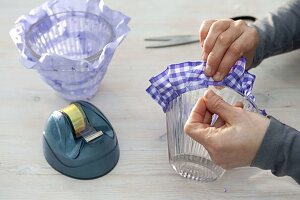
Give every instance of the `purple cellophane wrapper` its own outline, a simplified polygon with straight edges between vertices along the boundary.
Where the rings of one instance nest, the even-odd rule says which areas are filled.
[[[166,70],[156,76],[151,78],[150,81],[151,85],[146,90],[151,96],[162,108],[164,112],[167,112],[169,107],[169,103],[182,94],[186,92],[196,90],[202,88],[206,88],[209,86],[226,86],[231,88],[247,97],[254,102],[254,97],[251,92],[255,79],[255,75],[251,74],[245,70],[246,60],[245,58],[240,58],[231,69],[227,76],[221,81],[214,81],[212,78],[205,75],[204,70],[207,62],[198,61],[200,62],[187,62],[176,64],[169,65]]]
[[[129,29],[128,24],[131,19],[120,12],[112,10],[106,6],[102,0],[55,0],[46,2],[40,6],[30,11],[29,15],[23,15],[16,21],[15,26],[10,32],[11,37],[19,50],[21,54],[21,62],[27,69],[34,69],[38,71],[44,81],[61,94],[65,98],[70,100],[87,99],[91,98],[96,92],[102,79],[106,72],[109,63],[116,49],[128,33]]]

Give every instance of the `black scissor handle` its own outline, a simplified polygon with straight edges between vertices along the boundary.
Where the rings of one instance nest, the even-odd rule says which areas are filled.
[[[256,18],[252,16],[243,15],[241,16],[232,17],[231,19],[236,21],[237,20],[241,20],[252,21],[252,22],[256,21]]]

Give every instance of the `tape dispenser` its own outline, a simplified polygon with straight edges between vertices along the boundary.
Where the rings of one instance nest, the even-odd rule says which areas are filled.
[[[104,175],[111,171],[117,163],[119,159],[119,150],[118,141],[114,129],[108,120],[100,110],[90,103],[83,101],[78,101],[72,103],[68,106],[58,111],[54,111],[50,116],[46,124],[43,136],[43,147],[44,155],[48,163],[55,169],[65,175],[79,179],[93,179]]]

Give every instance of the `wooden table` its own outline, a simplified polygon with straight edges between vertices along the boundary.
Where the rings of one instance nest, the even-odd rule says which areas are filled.
[[[225,173],[222,179],[211,183],[201,183],[182,178],[172,170],[168,162],[165,116],[159,107],[145,92],[150,77],[162,71],[168,64],[191,60],[198,60],[201,54],[199,45],[195,44],[163,49],[145,49],[144,37],[177,34],[197,34],[201,21],[207,18],[222,18],[245,14],[261,17],[279,5],[282,0],[256,0],[244,2],[237,0],[205,0],[197,1],[175,0],[146,1],[136,0],[127,1],[107,0],[106,2],[111,8],[119,10],[132,17],[130,25],[132,30],[115,54],[98,93],[91,101],[104,112],[111,121],[117,133],[121,151],[119,163],[113,171],[104,177],[88,181],[76,180],[62,175],[51,168],[45,160],[42,151],[42,133],[46,120],[52,111],[66,106],[69,102],[60,97],[40,79],[35,71],[26,69],[18,62],[19,54],[8,35],[8,31],[18,17],[43,2],[39,0],[16,1],[1,0],[0,13],[0,54],[1,58],[0,71],[0,184],[0,199],[6,200],[11,199],[62,199],[66,200],[85,199],[218,199],[300,199],[300,188],[290,177],[280,178],[273,176],[270,172],[248,167],[231,170]],[[265,60],[258,68],[252,71],[257,77],[254,89],[258,105],[279,119],[296,128],[300,129],[300,82],[299,51],[279,56]]]

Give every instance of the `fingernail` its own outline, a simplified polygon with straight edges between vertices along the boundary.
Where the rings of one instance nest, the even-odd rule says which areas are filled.
[[[210,66],[206,65],[205,72],[205,74],[209,76],[210,75],[212,71]]]
[[[223,77],[221,73],[219,72],[217,72],[213,77],[214,80],[217,81],[221,81]]]
[[[214,92],[210,89],[208,89],[205,94],[204,96],[207,98],[209,98],[213,96],[214,94]]]

